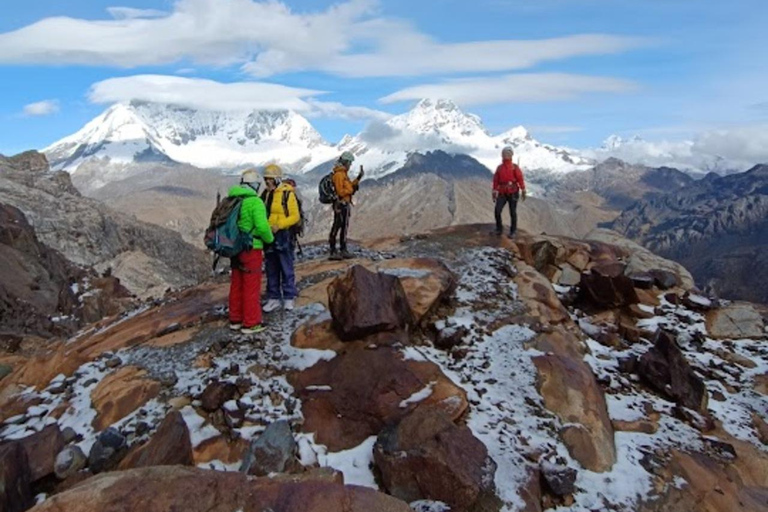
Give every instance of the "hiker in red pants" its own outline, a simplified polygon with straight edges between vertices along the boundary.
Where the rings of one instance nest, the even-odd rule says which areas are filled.
[[[239,330],[244,334],[254,334],[264,330],[260,300],[262,277],[263,245],[272,243],[274,239],[268,220],[264,203],[258,195],[260,178],[256,169],[248,169],[242,173],[240,185],[230,188],[229,197],[243,197],[237,225],[241,232],[253,235],[252,249],[241,252],[233,259],[229,299],[229,311],[230,329]]]

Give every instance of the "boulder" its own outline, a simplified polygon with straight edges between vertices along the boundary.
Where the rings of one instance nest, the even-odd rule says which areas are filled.
[[[61,480],[65,480],[85,468],[87,462],[87,458],[81,448],[75,444],[64,448],[56,457],[54,470],[57,477]]]
[[[4,512],[22,512],[28,509],[34,504],[34,500],[31,489],[31,472],[25,450],[19,443],[12,442],[0,446],[0,509]]]
[[[207,412],[211,413],[222,407],[224,403],[234,398],[238,391],[237,386],[233,383],[218,381],[214,381],[206,387],[200,398],[201,402],[201,407]]]
[[[561,267],[562,273],[559,278],[558,283],[563,286],[575,286],[579,284],[581,280],[581,272],[575,269],[569,264],[566,264]]]
[[[544,400],[544,405],[559,417],[564,426],[560,434],[572,457],[587,469],[597,472],[604,472],[610,470],[616,460],[616,453],[613,430],[608,413],[604,395],[588,365],[581,360],[562,355],[548,354],[532,358],[538,373],[538,389]]]
[[[289,376],[289,380],[301,402],[304,419],[303,430],[315,433],[315,440],[333,451],[345,450],[357,446],[370,436],[378,434],[385,425],[396,423],[414,409],[426,405],[435,405],[441,408],[453,419],[460,417],[468,406],[465,391],[448,379],[436,364],[429,362],[404,360],[402,354],[392,348],[380,347],[374,350],[360,349],[349,350],[328,361],[323,361],[308,369]]]
[[[413,323],[413,315],[404,289],[398,277],[379,272],[375,273],[355,264],[347,273],[331,282],[328,287],[329,307],[333,320],[333,325],[342,341],[350,341],[362,338],[368,335],[388,331],[403,330]]]
[[[291,463],[295,458],[297,451],[297,444],[293,436],[289,423],[284,420],[271,423],[260,436],[252,441],[241,466],[240,471],[253,476],[266,476],[272,473],[281,473],[286,471]]]
[[[667,290],[681,285],[682,284],[681,280],[676,273],[668,270],[656,269],[652,269],[647,273],[653,278],[654,284],[659,290]]]
[[[686,360],[671,334],[661,330],[655,335],[654,344],[638,361],[637,372],[647,385],[681,405],[702,413],[707,413],[708,397],[706,387],[702,379],[697,376]]]
[[[374,449],[374,460],[380,472],[383,485],[388,493],[407,502],[422,500],[434,500],[443,502],[457,512],[473,510],[474,505],[486,495],[493,494],[496,464],[490,457],[486,448],[466,426],[456,426],[447,415],[438,409],[421,408],[402,419],[399,424],[385,428],[378,436]]]
[[[751,304],[743,303],[733,303],[724,307],[707,312],[706,317],[706,324],[707,332],[711,337],[721,339],[761,338],[766,334],[763,320],[760,314]]]
[[[255,479],[239,473],[215,471],[177,466],[162,466],[135,469],[98,475],[63,493],[53,496],[35,508],[33,512],[111,512],[140,511],[144,512],[193,511],[230,512],[240,510],[244,512],[265,512],[269,510],[285,512],[412,512],[407,503],[368,488],[343,485],[325,480],[295,479]]]
[[[109,471],[117,466],[126,453],[127,443],[126,438],[118,431],[114,427],[110,427],[99,434],[96,441],[91,448],[88,459],[88,463],[90,471],[95,474],[104,471]]]
[[[64,446],[64,440],[62,434],[58,425],[54,424],[46,427],[40,431],[19,441],[26,452],[31,473],[31,481],[35,482],[54,473],[56,456]]]
[[[179,411],[173,409],[166,417],[150,440],[139,449],[127,455],[120,464],[120,469],[167,465],[181,465],[190,466],[194,465],[193,454],[190,435],[187,425]]]
[[[569,313],[557,296],[548,280],[533,268],[521,262],[517,262],[518,274],[514,277],[514,281],[518,288],[518,295],[521,301],[526,305],[529,314],[544,324],[558,324],[570,321]]]
[[[556,496],[561,497],[573,494],[576,489],[575,484],[577,473],[575,469],[546,462],[541,464],[541,472],[543,480],[546,485],[547,490]]]
[[[611,309],[638,303],[639,299],[635,290],[633,281],[623,273],[623,264],[611,263],[593,267],[590,271],[581,275],[580,292],[580,299],[590,306],[600,309]]]
[[[91,400],[94,408],[98,413],[93,422],[95,430],[102,430],[130,414],[153,398],[157,396],[161,387],[160,383],[146,377],[147,372],[137,367],[128,366],[121,368],[106,376],[94,389],[91,393]]]

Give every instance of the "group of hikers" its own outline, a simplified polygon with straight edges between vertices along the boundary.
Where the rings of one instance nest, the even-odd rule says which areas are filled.
[[[281,307],[289,311],[294,309],[298,294],[294,269],[296,229],[303,222],[301,203],[296,194],[296,182],[283,176],[282,168],[275,164],[265,166],[262,175],[255,169],[247,169],[241,173],[239,185],[232,187],[226,200],[222,201],[212,215],[211,225],[206,233],[206,245],[219,255],[231,256],[232,266],[229,299],[229,315],[230,329],[247,334],[259,333],[265,329],[261,314],[275,311]],[[320,183],[320,202],[332,204],[334,216],[329,238],[329,260],[351,259],[353,255],[348,251],[347,238],[354,196],[364,175],[363,166],[356,178],[351,179],[349,173],[355,158],[351,152],[343,152],[335,163],[332,173]],[[505,205],[510,207],[510,237],[514,237],[517,226],[517,201],[527,197],[522,171],[513,161],[514,152],[509,146],[502,149],[502,163],[498,166],[493,179],[492,196],[495,206],[496,235],[501,236],[503,231],[502,215]],[[266,303],[261,304],[262,265],[267,275]]]

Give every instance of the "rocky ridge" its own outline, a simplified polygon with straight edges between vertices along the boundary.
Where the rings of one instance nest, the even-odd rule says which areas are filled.
[[[301,511],[350,510],[460,510],[540,510],[565,506],[572,510],[689,510],[706,501],[710,511],[764,510],[767,502],[765,400],[768,359],[764,320],[751,305],[722,303],[695,293],[683,268],[613,237],[613,241],[572,239],[521,234],[516,241],[491,237],[487,226],[457,226],[414,237],[379,239],[355,249],[357,259],[349,263],[320,260],[321,249],[311,247],[297,269],[301,291],[297,310],[269,315],[267,332],[252,339],[228,332],[225,319],[226,283],[209,283],[95,325],[44,353],[0,357],[11,370],[0,381],[0,467],[16,469],[0,475],[22,493],[21,498],[0,493],[0,498],[27,505],[38,491],[48,497],[34,510],[113,511],[127,504],[150,511],[184,506],[205,499],[195,489],[215,489],[232,509]],[[152,465],[170,462],[163,457],[189,454],[197,468],[137,467],[143,453],[158,453]],[[352,316],[338,316],[344,297],[333,290],[354,290],[359,296],[391,298],[361,303]],[[152,489],[150,501],[130,490],[139,486]],[[232,471],[256,474],[282,473],[272,477],[245,477]]]

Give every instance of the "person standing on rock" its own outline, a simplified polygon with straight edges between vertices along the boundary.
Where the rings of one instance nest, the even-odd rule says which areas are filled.
[[[359,188],[359,184],[365,174],[361,164],[359,176],[354,180],[350,180],[348,173],[354,160],[354,155],[346,150],[339,158],[333,170],[333,182],[337,198],[333,204],[334,216],[333,225],[329,236],[330,254],[329,260],[351,259],[353,256],[347,251],[347,236],[352,204],[352,198]],[[336,238],[340,233],[340,253],[336,253]]]
[[[254,334],[264,330],[260,300],[262,276],[263,246],[273,242],[274,237],[268,221],[265,205],[258,195],[260,176],[254,168],[242,172],[240,184],[229,189],[229,197],[243,197],[237,225],[240,231],[253,235],[253,248],[242,252],[233,260],[229,298],[229,313],[230,329],[239,330],[245,334]]]
[[[267,284],[267,301],[263,309],[266,313],[274,311],[282,305],[285,310],[293,310],[295,306],[295,299],[298,294],[295,282],[294,261],[294,240],[291,228],[300,222],[299,207],[294,187],[283,181],[282,169],[277,164],[269,164],[264,171],[264,180],[266,189],[261,196],[265,204],[271,230],[274,235],[274,242],[265,249]]]
[[[517,229],[517,203],[521,196],[524,202],[526,198],[526,190],[522,171],[518,165],[514,164],[512,160],[514,153],[513,149],[507,145],[502,151],[502,163],[498,166],[494,175],[492,197],[495,204],[495,215],[496,229],[495,234],[500,237],[503,231],[502,214],[505,205],[509,204],[510,216],[510,225],[509,238],[514,237]]]

